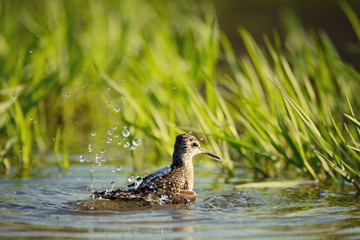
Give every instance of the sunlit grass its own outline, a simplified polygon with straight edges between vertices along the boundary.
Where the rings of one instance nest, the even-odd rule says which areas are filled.
[[[93,1],[35,1],[5,1],[0,4],[0,70],[1,74],[0,107],[0,160],[4,169],[14,166],[30,167],[40,165],[49,153],[54,153],[55,163],[62,169],[68,169],[70,162],[69,155],[87,153],[87,145],[91,142],[90,131],[102,132],[118,123],[119,127],[128,126],[130,131],[143,139],[143,152],[139,149],[128,154],[126,149],[118,148],[120,158],[131,156],[139,163],[171,154],[173,142],[177,133],[192,132],[203,140],[204,147],[222,157],[222,168],[232,175],[235,166],[244,161],[259,177],[290,178],[308,176],[316,180],[337,179],[341,177],[355,184],[359,182],[360,175],[359,110],[360,75],[355,69],[343,62],[325,32],[307,32],[291,13],[284,12],[283,17],[287,32],[284,38],[274,32],[273,36],[265,36],[262,48],[254,41],[247,29],[239,28],[239,34],[247,52],[241,57],[236,55],[225,35],[220,33],[211,4],[176,4],[171,2],[111,1],[105,3]],[[356,33],[358,33],[359,20],[349,6],[343,3],[341,7],[347,15]],[[12,20],[15,11],[18,17],[16,21]]]
[[[230,45],[224,36],[223,41],[226,60],[231,70],[233,82],[227,81],[227,88],[234,94],[229,98],[229,102],[234,102],[233,117],[241,123],[244,129],[243,136],[251,146],[244,146],[244,154],[250,164],[261,173],[266,176],[282,176],[291,165],[319,180],[323,180],[329,177],[336,178],[341,175],[351,182],[357,182],[359,178],[359,138],[356,121],[349,121],[348,114],[355,120],[358,113],[354,113],[353,109],[359,109],[359,101],[356,94],[359,90],[359,74],[341,60],[326,33],[306,33],[292,15],[284,15],[289,31],[283,46],[276,33],[273,40],[265,36],[266,49],[261,49],[245,29],[239,31],[249,55],[239,59],[234,56]]]

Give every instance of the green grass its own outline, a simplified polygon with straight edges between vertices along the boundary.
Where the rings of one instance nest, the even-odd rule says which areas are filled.
[[[176,134],[190,131],[203,138],[205,147],[221,157],[223,169],[232,175],[236,166],[243,162],[254,170],[259,177],[284,178],[310,177],[320,181],[343,178],[359,188],[360,176],[359,106],[360,74],[341,59],[326,33],[306,31],[291,13],[285,11],[282,16],[287,32],[282,38],[276,32],[271,36],[265,36],[262,47],[254,41],[248,30],[240,28],[239,33],[247,53],[240,57],[236,56],[227,38],[220,32],[212,6],[207,3],[195,4],[191,2],[180,4],[170,2],[116,1],[101,2],[93,1],[3,1],[0,5],[0,86],[0,161],[4,170],[18,165],[25,169],[45,164],[54,164],[66,170],[73,163],[68,156],[85,152],[91,139],[90,132],[96,130],[99,139],[107,135],[101,134],[113,126],[128,126],[132,135],[143,139],[143,148],[128,154],[128,149],[116,149],[123,158],[128,156],[142,163],[147,158],[155,158],[171,153]],[[349,5],[343,2],[340,6],[348,17],[355,33],[359,35],[359,19]],[[55,161],[49,163],[49,153],[53,153]]]

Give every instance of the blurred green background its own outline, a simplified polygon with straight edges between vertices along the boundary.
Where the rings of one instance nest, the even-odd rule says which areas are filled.
[[[343,178],[358,185],[360,175],[359,110],[359,55],[360,25],[357,11],[360,5],[355,1],[326,2],[270,1],[240,1],[235,4],[231,1],[174,2],[170,1],[1,1],[0,6],[0,163],[4,174],[15,167],[19,173],[44,165],[56,165],[64,171],[72,164],[79,164],[79,155],[85,154],[89,164],[98,164],[95,154],[103,154],[106,147],[106,160],[136,158],[137,164],[171,154],[174,137],[181,132],[191,132],[200,138],[207,149],[221,156],[223,168],[231,177],[238,166],[250,168],[257,177],[285,178],[306,177],[322,180]],[[132,143],[135,138],[141,138],[141,148],[129,150],[126,142]],[[124,127],[130,131],[130,137],[122,138]]]

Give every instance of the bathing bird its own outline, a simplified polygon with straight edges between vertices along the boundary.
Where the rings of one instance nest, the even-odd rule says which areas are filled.
[[[151,174],[127,186],[124,186],[117,189],[98,192],[94,192],[93,197],[97,199],[106,199],[118,201],[123,201],[127,202],[132,201],[142,201],[148,203],[173,204],[187,204],[195,202],[196,198],[196,192],[193,191],[194,183],[194,172],[192,159],[195,155],[204,154],[219,160],[219,157],[205,150],[201,147],[199,141],[194,136],[187,134],[181,134],[176,137],[171,165],[160,168]]]

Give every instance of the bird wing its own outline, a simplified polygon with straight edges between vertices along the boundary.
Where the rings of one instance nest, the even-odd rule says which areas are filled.
[[[165,175],[169,174],[171,170],[171,166],[165,166],[156,170],[156,171],[142,179],[142,181],[137,181],[127,186],[123,186],[118,189],[112,190],[108,190],[100,192],[94,192],[93,196],[96,198],[102,198],[114,200],[121,198],[124,199],[132,199],[141,198],[144,196],[141,194],[152,192],[158,190],[157,184]]]
[[[161,178],[168,174],[171,170],[171,167],[169,166],[165,166],[158,169],[154,172],[143,179],[143,180],[138,187],[139,188],[141,188],[147,186],[156,179]]]

